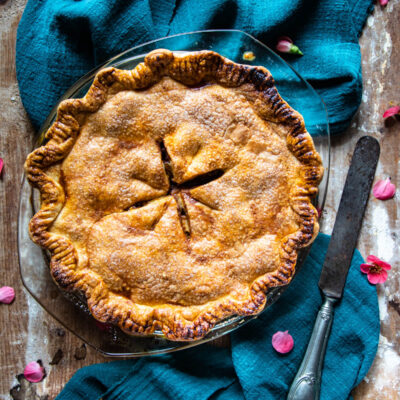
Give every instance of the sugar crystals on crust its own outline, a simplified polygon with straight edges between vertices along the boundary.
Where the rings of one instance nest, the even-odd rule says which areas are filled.
[[[321,160],[305,127],[302,117],[279,96],[270,73],[265,68],[236,64],[211,51],[177,54],[163,49],[147,54],[144,62],[131,71],[109,68],[100,70],[85,98],[62,101],[59,107],[56,120],[46,135],[47,142],[28,156],[26,166],[28,180],[41,192],[41,208],[30,222],[30,233],[33,241],[51,252],[51,275],[63,289],[83,291],[95,319],[116,324],[126,332],[148,334],[160,328],[170,340],[189,340],[201,338],[219,321],[233,314],[244,315],[256,314],[264,308],[268,288],[287,284],[293,275],[299,249],[311,243],[318,231],[317,213],[311,202],[323,172]]]

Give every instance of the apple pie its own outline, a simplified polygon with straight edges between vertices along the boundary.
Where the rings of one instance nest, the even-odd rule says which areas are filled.
[[[50,271],[56,283],[63,289],[81,292],[85,295],[90,311],[97,320],[118,325],[126,333],[147,335],[160,329],[169,340],[194,340],[204,337],[216,323],[232,315],[251,315],[263,311],[269,288],[288,284],[294,273],[298,251],[312,242],[318,232],[318,214],[311,201],[316,194],[323,172],[322,163],[301,116],[280,97],[270,73],[266,68],[237,64],[212,51],[174,53],[162,49],[153,51],[133,70],[106,68],[99,71],[85,98],[64,100],[60,103],[55,121],[47,132],[45,143],[28,156],[25,167],[29,182],[40,191],[40,209],[32,219],[29,227],[32,240],[51,253]]]

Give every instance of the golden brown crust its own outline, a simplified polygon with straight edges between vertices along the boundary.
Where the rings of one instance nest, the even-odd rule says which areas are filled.
[[[118,324],[124,330],[130,333],[151,333],[156,329],[162,329],[167,338],[174,340],[189,340],[202,338],[219,321],[233,314],[245,315],[256,314],[264,308],[268,288],[288,284],[294,273],[298,250],[312,242],[318,231],[317,213],[310,200],[317,192],[317,187],[323,172],[320,158],[305,127],[303,118],[279,96],[270,73],[264,68],[236,64],[211,51],[206,51],[179,55],[166,50],[157,50],[148,54],[144,62],[131,71],[118,70],[114,68],[101,69],[84,99],[65,100],[59,106],[56,120],[46,134],[47,143],[34,151],[28,156],[25,166],[29,182],[41,191],[41,209],[32,219],[29,227],[32,240],[51,252],[50,270],[54,279],[63,289],[84,291],[89,307],[97,320]],[[69,172],[65,159],[73,157],[71,152],[82,128],[93,115],[110,99],[121,93],[147,89],[161,82],[166,77],[188,86],[214,84],[234,90],[247,102],[251,103],[258,117],[274,126],[296,159],[290,163],[299,163],[291,179],[289,208],[296,216],[296,230],[280,238],[279,261],[275,269],[256,277],[248,287],[247,297],[226,292],[211,297],[207,291],[208,301],[204,303],[188,304],[194,297],[182,298],[162,304],[145,301],[136,303],[131,295],[125,295],[126,284],[115,277],[117,288],[112,290],[100,271],[104,262],[95,258],[102,252],[96,235],[104,235],[110,229],[110,241],[114,240],[112,228],[115,224],[129,228],[131,221],[135,218],[135,224],[147,224],[145,229],[153,229],[158,220],[142,221],[130,208],[126,212],[126,205],[132,206],[132,197],[118,208],[104,202],[104,210],[97,208],[98,222],[85,235],[86,252],[93,253],[88,262],[77,247],[81,233],[71,228],[69,235],[63,235],[63,230],[55,222],[65,206],[67,195],[63,180],[64,170],[60,174],[60,178],[56,180],[50,169],[64,162],[64,169]],[[142,179],[153,184],[144,188],[142,197],[134,200],[139,202],[158,197],[149,207],[171,214],[170,221],[177,219],[170,204],[172,196],[166,196],[168,188],[167,175],[158,173],[159,165],[154,165],[154,173]],[[190,213],[204,214],[201,220],[210,219],[218,210],[212,210],[213,204],[206,204],[212,211],[204,213],[199,205],[190,203],[192,197],[206,198],[209,194],[200,188],[178,193],[185,198],[176,200],[179,208],[180,201],[191,208]],[[189,178],[178,165],[174,165],[175,179],[183,182]],[[224,170],[231,168],[238,162],[227,156],[221,163]],[[240,142],[246,133],[236,129],[230,133],[233,141]],[[256,226],[261,214],[256,209],[251,227]],[[175,141],[170,141],[168,150],[173,154]],[[131,148],[132,143],[123,141],[123,147]],[[142,299],[144,294],[138,290],[136,297]],[[197,261],[202,264],[204,256],[198,256]],[[257,150],[258,143],[254,142],[252,146]],[[186,242],[183,233],[180,242]],[[169,295],[163,293],[158,300]],[[266,222],[264,218],[258,225]]]

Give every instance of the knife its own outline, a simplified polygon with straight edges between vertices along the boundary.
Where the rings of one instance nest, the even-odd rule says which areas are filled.
[[[318,313],[309,343],[302,362],[288,393],[287,400],[314,400],[319,399],[322,367],[334,313],[334,306],[342,297],[344,287],[361,226],[363,217],[370,193],[380,152],[380,147],[377,140],[369,136],[364,136],[357,142],[347,176],[328,249],[325,258],[319,282],[319,287],[322,292],[323,303]]]

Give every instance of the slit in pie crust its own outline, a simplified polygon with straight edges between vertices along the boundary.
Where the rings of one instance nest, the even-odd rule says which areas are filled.
[[[60,288],[84,292],[94,318],[115,324],[128,333],[149,334],[160,328],[169,340],[190,340],[202,338],[219,321],[231,315],[252,315],[263,310],[269,288],[288,284],[293,276],[298,250],[310,244],[318,232],[317,212],[311,203],[323,173],[321,161],[300,114],[293,110],[279,95],[271,75],[265,68],[236,64],[214,52],[174,53],[167,50],[157,50],[148,54],[143,62],[131,71],[108,68],[101,70],[84,98],[65,100],[58,107],[57,118],[46,134],[46,143],[28,156],[25,166],[29,182],[41,192],[41,207],[29,225],[31,239],[51,253],[50,271]]]

